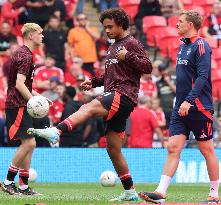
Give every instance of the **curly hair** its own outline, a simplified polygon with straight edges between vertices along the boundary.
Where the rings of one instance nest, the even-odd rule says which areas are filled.
[[[125,30],[127,30],[129,28],[130,22],[128,14],[121,8],[110,8],[112,9],[108,9],[102,12],[100,16],[100,19],[99,19],[102,24],[105,18],[110,19],[112,20],[113,19],[115,23],[119,26],[120,26]]]

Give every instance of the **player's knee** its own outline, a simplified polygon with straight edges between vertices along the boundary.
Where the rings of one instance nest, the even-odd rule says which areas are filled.
[[[200,149],[200,153],[201,152],[203,156],[207,157],[208,156],[213,156],[211,155],[215,154],[214,148],[209,146],[208,147],[204,147]]]
[[[171,154],[180,154],[182,150],[182,149],[179,145],[171,143],[169,143],[167,147],[168,153]]]
[[[26,145],[27,149],[31,150],[35,149],[36,145],[36,143],[35,138],[29,138],[31,139],[27,139],[25,142],[25,147]]]

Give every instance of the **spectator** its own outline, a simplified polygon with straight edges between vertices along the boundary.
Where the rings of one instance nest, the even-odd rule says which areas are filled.
[[[96,42],[97,53],[98,55],[98,60],[101,61],[105,56],[106,58],[106,53],[108,48],[112,43],[112,42],[107,36],[105,31],[103,30],[102,29],[100,36],[100,37]]]
[[[78,0],[77,7],[77,15],[84,13],[83,12],[84,4],[84,0]]]
[[[131,24],[133,25],[130,25],[130,33],[133,37],[142,42],[146,50],[147,48],[148,50],[147,40],[145,35],[142,35],[142,32],[139,30],[138,30],[136,25],[135,24]]]
[[[159,0],[141,0],[139,5],[137,15],[135,17],[134,21],[139,31],[140,29],[141,33],[142,31],[143,18],[146,16],[151,16],[155,15],[160,16],[162,15],[161,10],[161,8]]]
[[[68,34],[68,40],[69,44],[73,49],[72,57],[73,59],[74,55],[81,57],[83,60],[83,69],[94,75],[94,64],[97,60],[96,43],[96,41],[99,37],[99,35],[96,28],[92,27],[89,26],[89,22],[85,14],[79,14],[77,18],[79,25],[71,29]]]
[[[112,8],[117,8],[118,7],[118,3],[117,0],[100,0],[100,12],[101,12],[107,9]]]
[[[11,29],[11,27],[9,23],[7,22],[3,22],[1,26],[0,33],[0,55],[2,56],[6,56],[9,54],[7,53],[9,48],[10,48],[10,43],[14,41],[17,41],[16,36],[12,34]]]
[[[156,84],[152,81],[151,74],[146,74],[142,75],[140,82],[140,86],[139,95],[142,96],[148,96],[152,98],[158,97],[157,96],[157,89]]]
[[[179,11],[182,10],[183,10],[183,5],[181,1],[179,0],[160,0],[161,8],[161,12],[162,14],[165,18],[169,18],[171,16],[178,15]]]
[[[55,66],[61,68],[64,72],[66,67],[65,58],[65,53],[68,45],[67,42],[66,32],[61,28],[61,23],[59,17],[52,15],[49,19],[48,26],[44,31],[43,33],[44,37],[43,41],[46,49],[46,55],[50,54],[54,56],[55,60]]]
[[[204,36],[210,38],[214,38],[218,40],[220,40],[221,38],[221,4],[219,2],[215,2],[212,7],[212,12],[206,19],[204,23],[204,26],[202,30]]]
[[[83,63],[82,59],[78,57],[74,57],[72,63],[69,68],[65,73],[64,79],[66,87],[67,86],[73,86],[73,87],[77,86],[77,79],[76,79],[81,73],[82,75],[82,67]]]
[[[9,0],[3,4],[1,10],[1,17],[2,22],[7,21],[11,27],[11,28],[15,28],[15,27],[18,23],[18,19],[19,15],[27,11],[26,10],[26,9],[24,5],[18,8],[14,8],[16,7],[12,5],[17,1],[15,0]],[[15,30],[14,31],[15,33]]]
[[[27,5],[29,8],[30,21],[34,22],[38,24],[43,28],[44,28],[48,21],[50,16],[54,14],[55,15],[61,19],[61,21],[65,21],[66,11],[65,6],[63,1],[59,0],[44,0],[46,1],[38,0],[27,0]]]
[[[57,92],[56,91],[57,87],[60,83],[60,81],[58,77],[54,76],[49,79],[50,81],[50,85],[48,90],[44,91],[41,95],[43,95],[45,97],[49,99],[53,102],[57,99],[59,98],[59,96]]]
[[[171,114],[172,113],[173,105],[174,100],[176,91],[175,81],[175,77],[171,75],[169,75],[169,69],[166,64],[161,64],[158,67],[161,78],[160,76],[159,82],[158,80],[157,83],[158,96],[160,100],[161,108],[162,106],[166,119],[166,125],[168,129]]]
[[[7,86],[8,86],[7,83],[8,76],[9,74],[10,62],[9,57],[3,64],[2,70],[3,72],[3,80],[2,78],[4,90],[6,90]],[[10,46],[7,52],[8,52],[8,56],[10,56],[17,50],[19,46],[17,42],[16,41],[12,41],[10,44]]]
[[[68,28],[69,29],[73,27],[74,25],[74,20],[76,12],[77,5],[77,1],[79,0],[64,0],[64,3],[66,7],[66,25]]]
[[[84,128],[84,124],[79,126],[78,126],[68,133],[62,134],[60,140],[60,147],[82,147],[83,143],[83,136]],[[75,88],[70,86],[66,86],[63,97],[65,103],[64,105],[64,109],[61,118],[62,121],[68,117],[71,114],[77,111],[81,107],[82,103],[78,101],[73,100],[76,94],[76,92]]]
[[[162,147],[164,146],[163,141],[163,136],[155,117],[153,113],[151,112],[150,107],[150,98],[146,96],[144,96],[140,98],[139,99],[138,105],[130,115],[130,122],[131,126],[130,131],[130,135],[128,139],[128,147],[139,148],[152,148],[153,138],[154,132],[156,132],[159,139],[161,141]]]
[[[58,98],[53,101],[53,105],[50,107],[49,112],[48,114],[50,119],[51,125],[57,125],[61,120],[62,113],[64,109],[63,94],[64,96],[65,89],[65,85],[61,83],[59,83],[56,87],[56,89],[55,89],[58,95]]]
[[[83,134],[83,139],[84,141],[83,146],[86,147],[95,148],[99,147],[98,142],[100,138],[100,137],[105,135],[104,124],[103,118],[99,117],[95,117],[86,121]],[[85,94],[83,97],[83,102],[84,104],[89,102],[93,99],[92,96]]]
[[[168,129],[166,127],[166,120],[165,115],[161,106],[160,107],[160,102],[159,98],[152,98],[151,101],[151,110],[152,110],[154,114],[158,124],[161,129],[161,130],[163,134],[163,136],[168,137],[169,135]]]
[[[49,55],[46,57],[45,64],[45,65],[40,67],[36,69],[34,79],[34,88],[40,93],[41,93],[49,89],[50,87],[50,80],[48,80],[52,77],[58,77],[61,82],[65,81],[64,80],[64,74],[62,70],[62,69],[55,67],[55,62],[54,57],[53,57]]]

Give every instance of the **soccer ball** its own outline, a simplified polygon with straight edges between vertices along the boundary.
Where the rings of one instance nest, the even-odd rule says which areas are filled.
[[[110,171],[105,171],[101,174],[100,178],[100,182],[102,186],[107,187],[111,187],[116,185],[117,181],[117,176],[114,172]]]
[[[41,118],[45,117],[48,113],[49,109],[49,104],[47,100],[44,96],[40,96],[40,95],[38,96],[34,96],[31,98],[29,100],[27,104],[27,110],[30,116],[32,116],[34,118]]]
[[[36,181],[37,175],[37,173],[35,169],[31,168],[29,170],[29,176],[28,180],[29,182],[33,182]]]

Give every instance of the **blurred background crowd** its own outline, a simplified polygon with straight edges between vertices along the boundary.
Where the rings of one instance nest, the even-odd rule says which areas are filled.
[[[139,103],[129,118],[127,123],[125,147],[166,147],[168,136],[168,127],[171,113],[175,99],[176,87],[175,67],[177,50],[181,42],[176,30],[176,26],[179,11],[183,9],[194,9],[200,12],[204,19],[203,27],[200,31],[200,35],[206,38],[212,49],[212,71],[213,93],[215,109],[214,118],[214,143],[218,148],[221,137],[220,112],[221,105],[220,101],[221,87],[221,2],[214,0],[0,0],[0,118],[0,146],[17,146],[19,142],[15,141],[9,142],[5,125],[4,105],[7,93],[7,82],[9,59],[11,55],[23,42],[20,29],[24,23],[31,22],[38,23],[44,30],[43,45],[34,50],[34,63],[36,67],[33,88],[40,93],[54,102],[50,109],[48,117],[38,120],[36,127],[55,125],[77,110],[82,104],[87,103],[103,92],[103,88],[99,87],[87,92],[80,90],[79,86],[85,79],[104,73],[106,50],[114,41],[108,39],[99,21],[99,13],[108,8],[121,7],[126,10],[131,20],[129,33],[142,42],[153,63],[153,71],[151,75],[142,75],[139,94]],[[62,135],[60,143],[55,147],[105,147],[105,121],[100,118],[94,118],[89,120],[84,124],[76,128],[72,132]],[[48,142],[43,139],[37,139],[37,147],[49,147]],[[187,142],[186,147],[196,146],[193,140]],[[190,139],[195,138],[191,134]]]

